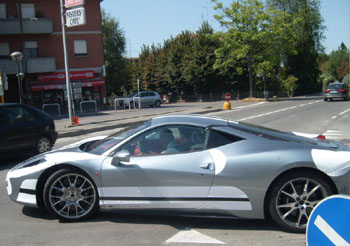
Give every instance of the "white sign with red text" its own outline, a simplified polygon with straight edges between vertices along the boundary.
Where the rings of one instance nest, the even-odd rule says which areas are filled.
[[[81,6],[85,4],[85,0],[65,0],[65,7],[68,8]]]

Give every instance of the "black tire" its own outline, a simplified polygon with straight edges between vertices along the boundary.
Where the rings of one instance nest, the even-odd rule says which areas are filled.
[[[51,150],[52,148],[52,144],[51,139],[47,136],[40,136],[37,141],[35,146],[35,150],[34,150],[36,154],[40,154]]]
[[[299,171],[291,173],[284,176],[277,181],[272,188],[269,194],[269,203],[268,203],[270,215],[275,222],[284,229],[288,231],[302,233],[306,231],[307,222],[312,210],[317,204],[320,201],[326,197],[332,195],[333,193],[331,186],[320,175],[305,171]]]
[[[161,103],[158,99],[154,104],[155,107],[160,107],[161,105]]]
[[[52,174],[45,183],[43,196],[46,209],[52,214],[62,220],[71,222],[83,220],[93,215],[98,209],[99,199],[97,189],[92,179],[82,172],[71,168],[59,170]]]

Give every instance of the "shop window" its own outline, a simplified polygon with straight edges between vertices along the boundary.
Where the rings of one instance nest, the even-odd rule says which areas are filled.
[[[1,57],[6,58],[8,59],[10,54],[10,50],[9,43],[0,43],[0,59]]]
[[[6,9],[6,4],[2,3],[0,3],[0,19],[5,19],[7,18]]]
[[[86,56],[88,55],[87,48],[87,44],[86,40],[74,40],[74,52],[75,56]]]
[[[28,41],[30,42],[25,42],[24,45],[24,53],[26,58],[33,58],[38,57],[38,46],[36,41]]]
[[[25,19],[35,18],[35,9],[34,4],[30,3],[23,3],[22,5],[21,3],[21,8],[22,18]]]

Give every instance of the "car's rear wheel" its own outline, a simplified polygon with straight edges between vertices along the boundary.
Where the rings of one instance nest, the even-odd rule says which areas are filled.
[[[56,216],[60,219],[68,221],[77,221],[88,218],[96,212],[98,208],[98,195],[97,190],[92,180],[87,175],[80,171],[68,168],[59,170],[52,174],[47,181],[44,188],[44,200],[45,206],[50,213]]]
[[[312,210],[317,204],[319,202],[326,197],[333,194],[331,187],[321,176],[310,172],[295,172],[287,175],[278,180],[270,192],[269,203],[269,209],[272,219],[280,226],[288,231],[297,232],[305,232],[308,220]]]
[[[52,144],[50,138],[46,136],[40,136],[36,143],[35,150],[36,154],[40,154],[51,150],[52,148]]]

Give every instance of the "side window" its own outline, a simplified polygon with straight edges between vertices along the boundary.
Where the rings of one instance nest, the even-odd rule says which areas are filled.
[[[14,123],[27,121],[31,121],[35,119],[34,115],[27,110],[21,107],[9,107],[8,110],[8,118],[10,123]]]
[[[8,118],[10,123],[22,122],[25,121],[25,117],[23,111],[21,107],[9,107],[8,110]]]
[[[207,131],[203,128],[194,127],[188,126],[168,126],[155,129],[143,134],[136,137],[125,144],[121,148],[121,150],[128,150],[132,156],[157,155],[191,152],[194,151],[199,151],[204,149]]]
[[[209,136],[207,145],[207,149],[215,148],[226,145],[232,143],[242,140],[242,138],[238,137],[225,133],[217,131],[211,130]]]

